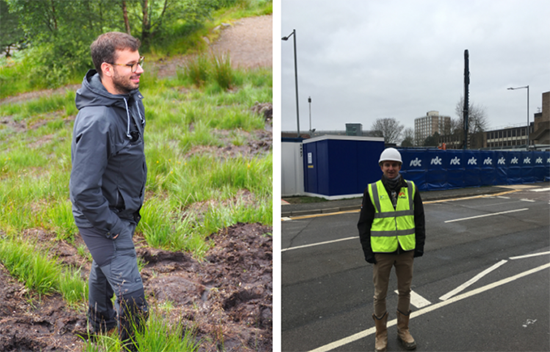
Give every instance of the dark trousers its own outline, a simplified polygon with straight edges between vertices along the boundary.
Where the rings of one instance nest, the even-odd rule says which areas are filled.
[[[120,338],[124,340],[133,336],[133,327],[139,327],[148,317],[148,307],[145,297],[142,281],[138,268],[136,254],[133,242],[133,236],[135,229],[135,224],[129,221],[125,221],[125,230],[119,234],[116,239],[107,238],[103,232],[93,228],[79,228],[80,233],[92,255],[93,261],[89,277],[89,297],[88,320],[95,332],[106,331],[111,329],[118,325]],[[111,299],[116,294],[116,307],[113,307]]]

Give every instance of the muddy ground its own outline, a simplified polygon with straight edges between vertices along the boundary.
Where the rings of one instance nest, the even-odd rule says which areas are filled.
[[[164,251],[147,247],[138,232],[135,239],[137,255],[148,264],[141,271],[149,304],[154,307],[170,301],[174,308],[169,320],[195,330],[196,340],[200,346],[199,351],[272,351],[272,227],[255,224],[236,224],[208,237],[214,245],[201,263],[185,253]],[[0,262],[0,351],[81,351],[84,344],[81,336],[86,335],[85,312],[67,306],[59,294],[38,297],[11,276]],[[217,42],[210,45],[214,52],[231,52],[233,66],[246,67],[271,66],[272,16],[262,16],[257,18],[243,19],[224,29]],[[244,136],[247,143],[240,146],[233,146],[222,130],[218,139],[227,142],[223,147],[199,148],[188,153],[209,153],[223,158],[241,155],[249,157],[269,152],[272,147],[272,104],[259,102],[252,110],[265,116],[266,129]],[[89,258],[78,254],[77,247],[85,245],[78,235],[73,243],[55,240],[56,235],[40,229],[32,229],[20,234],[27,238],[35,238],[65,265],[80,267],[83,279],[87,279],[91,263]],[[70,86],[54,90],[26,93],[0,100],[0,104],[15,103],[70,89],[76,90],[79,86]],[[169,76],[186,61],[184,57],[175,57],[157,66],[159,76]],[[33,127],[4,118],[0,123],[8,126],[16,133]]]
[[[141,271],[149,304],[153,307],[169,301],[174,308],[169,319],[172,323],[180,323],[194,332],[201,351],[272,351],[272,228],[258,224],[237,224],[208,237],[215,245],[206,255],[204,261],[199,262],[183,252],[172,252],[144,247],[138,233],[136,240],[136,252],[147,264]],[[86,336],[85,313],[68,307],[59,294],[39,297],[27,291],[23,285],[12,278],[4,267],[0,264],[0,351],[81,351],[83,344],[82,336]],[[88,277],[91,262],[78,254],[77,247],[83,244],[79,237],[73,244],[55,240],[55,235],[41,230],[28,230],[22,235],[37,238],[55,256],[64,264],[82,267],[82,278]]]

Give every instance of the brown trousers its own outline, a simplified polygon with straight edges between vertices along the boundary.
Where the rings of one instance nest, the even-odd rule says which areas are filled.
[[[392,267],[395,266],[395,270],[397,278],[398,298],[398,302],[397,309],[406,315],[409,311],[410,303],[410,295],[413,272],[414,251],[410,251],[399,254],[393,254],[375,253],[376,264],[374,265],[373,272],[374,294],[374,314],[378,317],[382,317],[386,311],[386,300],[390,275]]]

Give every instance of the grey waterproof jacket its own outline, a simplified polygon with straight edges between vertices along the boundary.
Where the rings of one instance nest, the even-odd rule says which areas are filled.
[[[72,161],[72,169],[70,181],[70,196],[73,206],[73,216],[78,227],[92,227],[104,232],[107,238],[120,233],[125,227],[121,219],[139,222],[139,211],[143,203],[147,170],[144,152],[143,132],[145,125],[143,98],[138,89],[132,91],[125,95],[113,95],[105,89],[96,70],[89,70],[85,77],[82,86],[77,92],[75,101],[79,111],[74,124],[71,153]]]

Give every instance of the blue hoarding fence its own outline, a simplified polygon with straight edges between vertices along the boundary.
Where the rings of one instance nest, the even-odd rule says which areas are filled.
[[[496,185],[519,184],[550,181],[550,152],[534,151],[487,151],[465,150],[413,149],[399,149],[403,160],[401,172],[404,178],[415,182],[420,190],[439,190]]]

